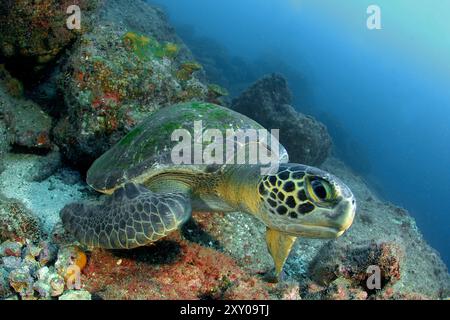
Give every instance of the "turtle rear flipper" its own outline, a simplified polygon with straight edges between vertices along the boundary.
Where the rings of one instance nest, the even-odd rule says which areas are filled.
[[[77,203],[66,205],[60,213],[63,224],[66,230],[73,234],[79,242],[90,247],[99,247],[107,249],[127,249],[142,246],[160,239],[179,228],[191,216],[191,202],[189,196],[183,193],[154,193],[143,186],[128,182],[124,187],[117,189],[112,196],[101,204]]]

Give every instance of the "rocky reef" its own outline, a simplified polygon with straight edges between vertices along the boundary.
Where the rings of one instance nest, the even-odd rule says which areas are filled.
[[[91,25],[91,14],[95,9],[100,1],[84,0],[53,0],[31,1],[24,0],[14,1],[7,0],[0,3],[0,57],[7,61],[10,68],[25,77],[38,73],[59,56],[76,40],[78,36],[89,29]],[[69,30],[66,26],[67,8],[72,5],[77,5],[83,13],[83,22],[80,30]]]
[[[60,82],[59,87],[67,106],[67,115],[63,115],[55,129],[55,140],[65,155],[75,163],[94,160],[108,149],[133,127],[152,112],[173,103],[195,100],[205,100],[208,88],[193,75],[200,67],[193,68],[194,63],[185,62],[178,66],[174,61],[179,49],[177,44],[169,42],[161,43],[155,39],[142,34],[115,29],[113,24],[82,36],[79,45],[63,69],[64,78]]]
[[[233,100],[231,108],[255,120],[266,128],[271,129],[280,129],[280,141],[285,147],[289,153],[290,161],[312,165],[319,165],[326,159],[330,151],[332,143],[329,135],[325,126],[313,118],[302,114],[296,111],[292,106],[292,95],[287,84],[287,80],[282,76],[277,74],[273,74],[264,77],[252,85],[237,98]]]
[[[95,29],[81,36],[70,53],[55,80],[59,92],[64,101],[66,111],[62,113],[54,131],[55,142],[60,146],[62,152],[72,163],[87,166],[116,142],[133,127],[152,112],[173,103],[195,100],[205,100],[209,89],[195,75],[201,71],[201,66],[196,63],[189,51],[177,37],[162,12],[139,1],[128,2],[122,1],[112,1],[100,8]]]
[[[85,1],[69,1],[79,5],[85,14],[81,30],[69,31],[65,26],[67,1],[42,0],[38,1],[3,1],[0,5],[0,299],[352,299],[441,299],[450,295],[448,271],[437,253],[427,245],[408,212],[377,197],[364,180],[344,164],[330,155],[331,139],[325,126],[318,121],[295,110],[287,83],[283,76],[274,74],[262,78],[233,100],[231,107],[267,127],[280,129],[280,140],[288,150],[292,161],[319,166],[341,178],[353,191],[358,201],[358,212],[353,226],[344,236],[332,241],[298,239],[287,262],[282,281],[277,284],[266,281],[274,265],[264,242],[265,226],[253,217],[242,213],[195,213],[181,230],[150,246],[129,250],[89,250],[74,241],[61,227],[59,213],[66,204],[82,200],[98,200],[99,196],[86,185],[82,174],[92,162],[148,115],[173,103],[196,100],[220,103],[228,90],[208,82],[203,69],[169,23],[161,10],[138,0]],[[369,286],[371,266],[378,266],[381,278],[379,289]]]

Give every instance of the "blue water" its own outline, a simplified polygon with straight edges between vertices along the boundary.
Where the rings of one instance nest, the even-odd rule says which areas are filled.
[[[388,200],[404,207],[414,216],[420,229],[430,244],[439,251],[445,262],[450,265],[450,70],[450,1],[423,0],[349,0],[343,1],[321,0],[230,0],[226,1],[196,0],[161,0],[150,2],[162,4],[169,13],[171,21],[180,28],[185,25],[194,26],[196,35],[210,37],[227,49],[229,54],[252,61],[267,53],[284,62],[305,77],[302,85],[290,82],[296,97],[308,97],[306,105],[302,106],[301,98],[296,100],[296,106],[302,111],[306,110],[328,125],[340,157],[357,170]],[[377,4],[381,9],[382,30],[368,30],[366,26],[367,6]]]

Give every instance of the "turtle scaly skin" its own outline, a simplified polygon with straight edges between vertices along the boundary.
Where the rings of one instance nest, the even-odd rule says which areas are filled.
[[[266,239],[269,251],[274,260],[276,275],[279,276],[296,237],[335,238],[343,234],[352,224],[356,207],[354,196],[346,185],[331,174],[309,166],[287,163],[287,151],[280,145],[278,169],[261,176],[263,164],[226,164],[222,165],[194,164],[172,164],[171,152],[178,142],[170,138],[174,130],[184,128],[192,133],[195,121],[203,120],[203,129],[218,129],[224,132],[228,129],[263,129],[259,124],[241,114],[217,105],[205,103],[189,103],[176,105],[159,110],[138,126],[96,161],[88,171],[87,183],[100,193],[113,195],[101,203],[76,203],[67,205],[60,213],[64,227],[75,236],[78,241],[90,247],[100,247],[108,249],[133,248],[155,242],[177,229],[190,218],[192,210],[208,212],[215,211],[230,212],[241,211],[254,215],[267,226]],[[266,141],[253,141],[246,144],[254,143],[271,149],[274,137],[268,145]]]
[[[153,193],[142,186],[127,182],[124,187],[118,188],[105,204],[93,205],[87,205],[83,203],[70,204],[63,209],[62,215],[64,224],[71,233],[84,244],[90,247],[99,247],[107,249],[129,249],[141,246],[157,241],[178,228],[189,218],[191,211],[190,201],[185,198],[183,194],[175,193],[168,193],[162,196]]]

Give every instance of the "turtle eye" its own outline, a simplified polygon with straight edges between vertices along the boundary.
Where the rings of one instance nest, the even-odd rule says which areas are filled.
[[[322,181],[318,180],[314,180],[311,182],[311,186],[317,198],[318,198],[321,200],[325,200],[327,197],[327,191]]]
[[[333,196],[332,188],[330,184],[324,180],[319,178],[312,178],[309,182],[308,191],[312,198],[316,201],[322,202],[324,201],[331,200]]]

